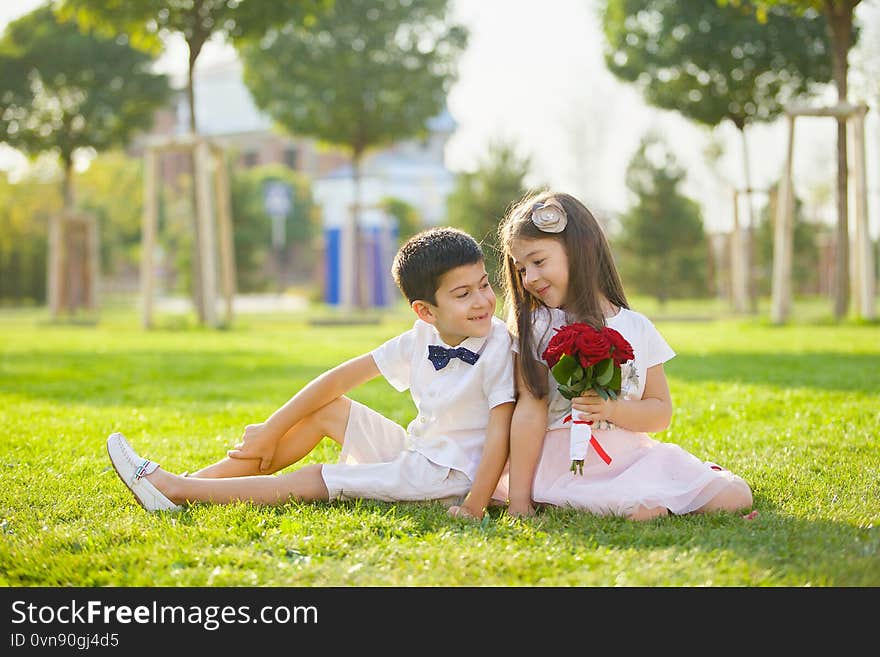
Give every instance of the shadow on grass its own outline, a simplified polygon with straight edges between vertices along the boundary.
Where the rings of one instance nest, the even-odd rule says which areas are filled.
[[[269,396],[270,400],[283,397],[343,360],[330,361],[320,367],[279,359],[278,353],[251,351],[225,352],[189,350],[182,351],[131,351],[106,357],[88,351],[72,351],[61,354],[15,353],[3,356],[0,392],[57,402],[68,401],[96,406],[126,404],[149,405],[173,400],[177,403],[248,401]],[[827,351],[795,354],[742,353],[699,355],[678,354],[667,366],[667,375],[691,382],[714,382],[777,386],[784,388],[815,388],[833,391],[880,392],[880,355],[857,355]]]
[[[831,391],[847,391],[880,392],[880,355],[855,354],[825,351],[798,353],[770,354],[757,352],[701,355],[679,354],[664,367],[668,375],[689,382],[715,382],[766,385],[788,388],[816,388]]]
[[[696,552],[715,555],[720,568],[742,569],[731,563],[731,558],[747,562],[756,585],[880,586],[880,527],[875,524],[861,527],[835,520],[794,518],[764,505],[758,496],[754,508],[758,512],[749,520],[744,513],[720,513],[671,516],[646,522],[635,522],[615,517],[601,517],[569,509],[545,508],[529,519],[511,519],[503,508],[492,508],[481,522],[450,519],[440,505],[398,504],[395,515],[405,515],[414,521],[411,528],[427,536],[453,528],[465,535],[472,533],[505,541],[527,553],[539,568],[550,557],[542,547],[551,544],[559,544],[563,553],[590,552],[606,554],[610,551],[644,551],[657,555],[669,550],[669,561],[660,565],[680,574],[670,577],[668,585],[680,585],[689,575],[672,561],[683,559],[687,563],[689,553]],[[344,510],[387,515],[393,505],[379,502],[337,502]],[[720,571],[720,581],[730,576]]]
[[[139,405],[149,405],[173,400],[177,403],[216,401],[250,401],[268,394],[270,399],[287,398],[298,387],[321,374],[327,368],[301,365],[279,359],[278,353],[248,351],[222,353],[191,351],[168,351],[130,352],[103,357],[90,352],[66,352],[47,359],[46,355],[14,354],[5,356],[2,364],[5,375],[0,380],[0,393],[9,393],[30,398],[99,406],[135,403]]]

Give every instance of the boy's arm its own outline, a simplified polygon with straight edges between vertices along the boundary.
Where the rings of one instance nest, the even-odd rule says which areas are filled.
[[[517,356],[515,366],[518,395],[511,422],[510,441],[510,463],[509,474],[510,488],[508,512],[512,515],[531,515],[534,511],[532,504],[532,483],[546,432],[548,416],[548,398],[535,398],[525,384]]]
[[[461,507],[453,507],[450,511],[451,515],[478,518],[482,518],[486,508],[497,485],[506,463],[509,451],[509,441],[511,421],[515,402],[506,402],[493,407],[490,411],[483,451],[471,489]]]
[[[322,374],[310,382],[278,409],[265,422],[247,427],[240,443],[226,454],[231,458],[253,459],[260,458],[260,471],[268,470],[273,459],[278,439],[297,423],[320,408],[340,397],[348,391],[378,376],[380,372],[373,358],[372,354],[368,353],[349,360]]]

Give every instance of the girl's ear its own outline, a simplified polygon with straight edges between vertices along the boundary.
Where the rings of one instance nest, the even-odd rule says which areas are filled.
[[[411,307],[419,319],[427,323],[434,325],[436,322],[436,316],[428,303],[420,300],[412,301]]]

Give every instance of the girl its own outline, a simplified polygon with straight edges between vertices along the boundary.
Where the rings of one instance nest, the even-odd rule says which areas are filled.
[[[504,277],[509,329],[517,336],[515,348],[518,396],[511,427],[509,466],[509,514],[533,515],[533,503],[572,507],[598,514],[622,515],[637,521],[668,515],[721,510],[734,511],[752,506],[751,487],[740,477],[712,463],[703,462],[677,445],[656,441],[646,434],[668,428],[673,408],[662,363],[676,355],[649,320],[629,307],[608,243],[597,220],[582,203],[568,194],[546,192],[524,199],[509,212],[498,230],[504,255]],[[635,359],[624,365],[621,395],[615,400],[604,400],[594,392],[566,401],[541,357],[556,327],[581,321],[598,328],[606,324],[621,333],[633,347]],[[570,471],[569,424],[564,421],[567,414],[591,422],[594,435],[611,460],[607,464],[591,446],[586,457],[582,476]]]

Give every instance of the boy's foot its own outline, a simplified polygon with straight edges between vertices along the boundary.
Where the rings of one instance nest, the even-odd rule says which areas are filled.
[[[120,478],[131,491],[140,505],[147,511],[173,511],[182,510],[181,506],[175,504],[145,478],[159,467],[156,463],[138,456],[121,433],[115,432],[110,435],[107,440],[107,451],[116,472]]]

